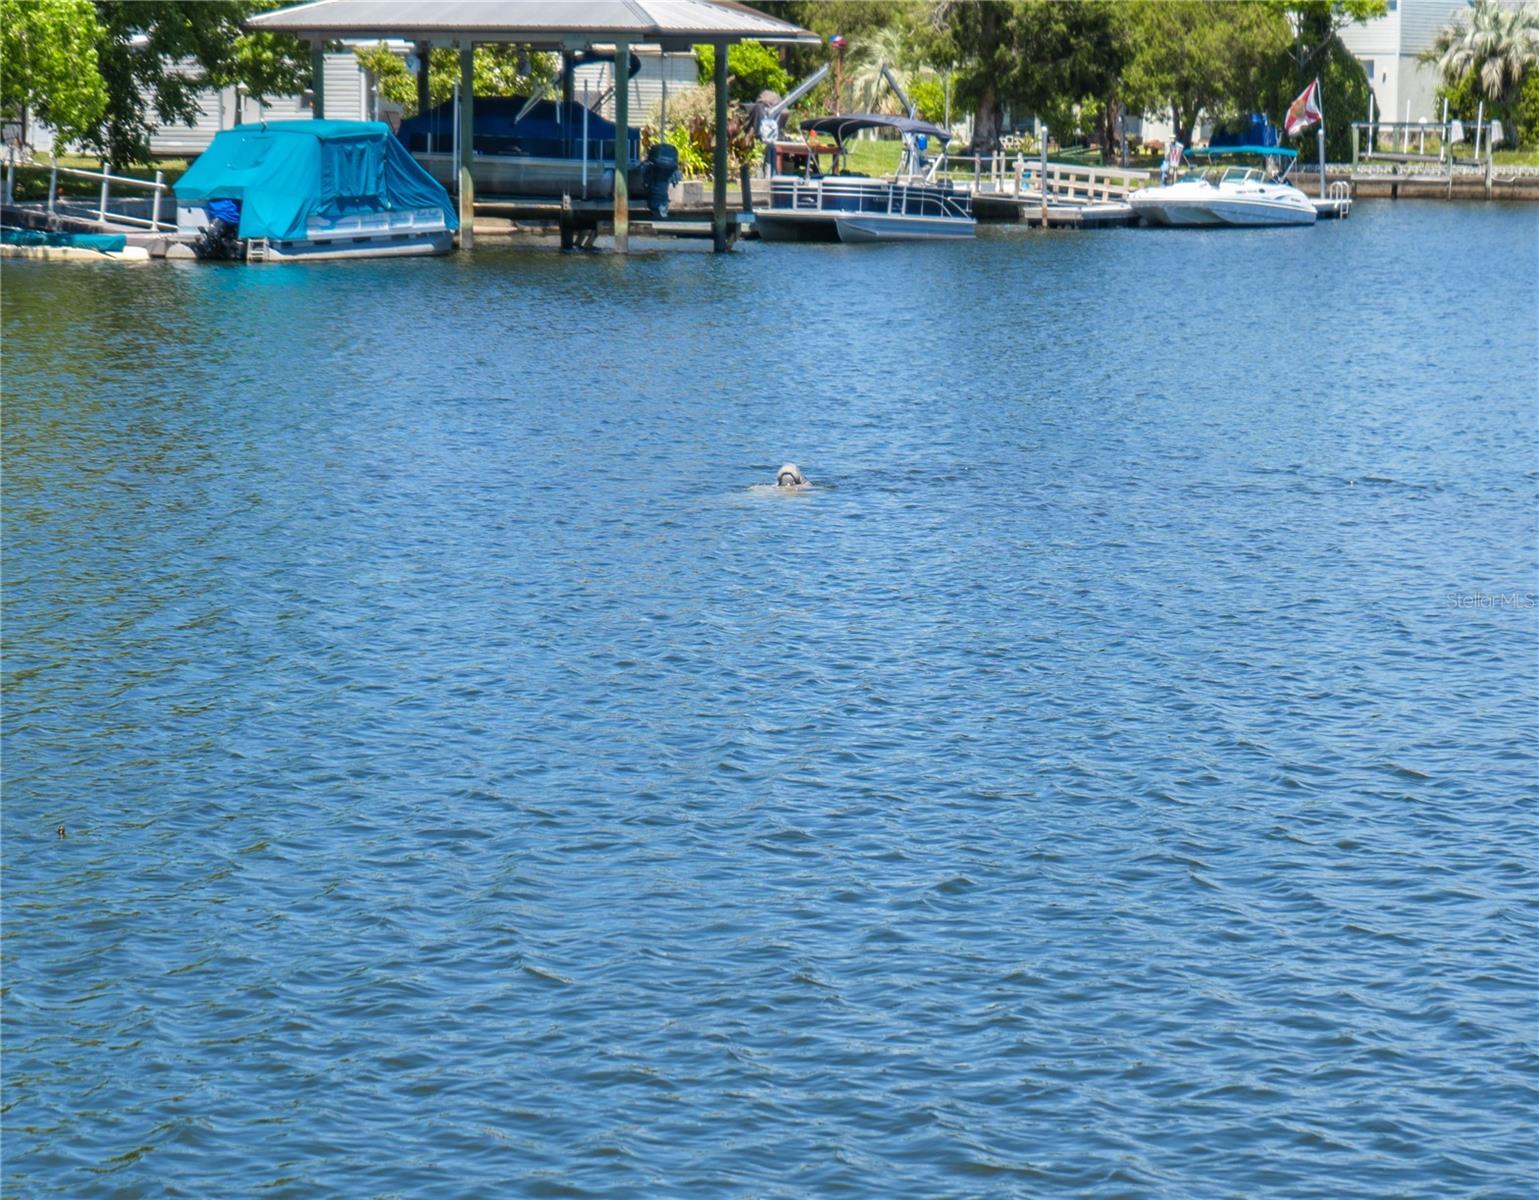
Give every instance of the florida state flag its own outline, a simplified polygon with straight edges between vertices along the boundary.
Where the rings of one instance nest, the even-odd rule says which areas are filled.
[[[1284,123],[1286,135],[1292,136],[1320,121],[1322,116],[1319,104],[1319,81],[1317,77],[1292,103],[1287,112]]]

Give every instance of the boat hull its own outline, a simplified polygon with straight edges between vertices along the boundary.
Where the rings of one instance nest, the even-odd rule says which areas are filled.
[[[768,242],[807,242],[830,243],[840,241],[835,215],[819,212],[783,212],[767,209],[754,212],[753,226],[761,240]]]
[[[839,240],[848,243],[857,243],[899,240],[937,240],[974,238],[977,224],[971,219],[860,214],[856,216],[844,216],[836,219]]]
[[[764,209],[754,213],[754,226],[762,240],[769,242],[865,243],[885,241],[968,239],[975,236],[976,224],[970,219],[822,211]]]
[[[321,241],[268,241],[256,249],[248,249],[248,261],[256,263],[395,257],[447,255],[455,248],[453,231],[443,230],[434,234],[364,236],[350,239],[333,239]]]
[[[904,180],[841,175],[809,178],[776,175],[771,181],[771,203],[754,214],[755,227],[764,241],[808,241],[859,243],[908,240],[955,240],[975,237],[976,227],[967,198],[948,187]]]
[[[585,172],[581,158],[557,158],[477,153],[471,160],[472,178],[478,197],[501,196],[560,199],[564,194],[576,198],[601,199],[613,196],[613,164],[590,161]],[[447,187],[457,187],[454,157],[448,154],[417,152],[414,157],[434,179]],[[626,171],[630,197],[644,197],[641,165],[634,165]]]
[[[1297,189],[1274,185],[1263,188],[1257,187],[1238,193],[1205,183],[1182,183],[1145,189],[1129,196],[1129,203],[1141,220],[1152,225],[1179,227],[1258,227],[1314,224],[1318,216],[1313,203]]]

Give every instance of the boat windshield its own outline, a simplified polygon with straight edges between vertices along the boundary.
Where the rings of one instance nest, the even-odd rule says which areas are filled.
[[[1263,183],[1270,179],[1274,181],[1282,178],[1275,171],[1265,172],[1255,167],[1233,166],[1226,167],[1211,162],[1193,163],[1190,169],[1182,176],[1182,180],[1203,180],[1213,184]]]

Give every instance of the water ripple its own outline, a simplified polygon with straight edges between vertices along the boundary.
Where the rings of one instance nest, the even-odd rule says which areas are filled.
[[[21,1196],[220,1195],[1438,1197],[1531,1195],[1536,1185],[1535,920],[1535,333],[1534,273],[1494,269],[1539,231],[1524,207],[1362,204],[1349,223],[1253,235],[989,232],[969,247],[745,247],[726,260],[684,253],[573,257],[529,251],[306,269],[91,271],[19,263],[5,268],[4,1194]],[[789,456],[820,486],[795,498],[750,491]]]

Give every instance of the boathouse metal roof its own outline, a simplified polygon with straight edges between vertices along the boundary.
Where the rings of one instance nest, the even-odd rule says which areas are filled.
[[[818,35],[730,0],[312,0],[301,4],[251,17],[244,23],[247,29],[287,32],[314,40],[380,36],[426,41],[518,42],[548,49],[614,42],[680,44],[751,39],[775,42],[819,42]]]

